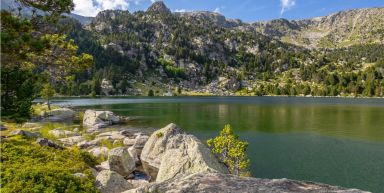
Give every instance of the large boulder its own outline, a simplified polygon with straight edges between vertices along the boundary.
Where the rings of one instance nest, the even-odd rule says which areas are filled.
[[[133,188],[133,186],[126,181],[123,176],[113,171],[107,170],[103,170],[96,175],[96,180],[95,184],[98,189],[103,193],[119,193],[126,190]]]
[[[233,175],[218,173],[210,173],[204,172],[188,175],[184,175],[162,182],[151,183],[145,186],[123,192],[124,193],[135,193],[158,192],[176,193],[183,192],[194,192],[217,193],[245,193],[243,192],[262,193],[266,192],[273,193],[316,193],[320,192],[335,193],[364,193],[364,191],[353,189],[349,189],[318,183],[285,179],[262,179],[247,177],[238,177]]]
[[[211,172],[228,173],[228,169],[221,163],[218,160],[204,144],[193,135],[179,134],[169,139],[167,143],[166,150],[163,156],[159,170],[157,176],[156,181],[162,181],[170,179],[177,175],[189,173],[190,174],[207,171],[207,172]]]
[[[176,124],[172,123],[161,129],[156,131],[150,136],[143,149],[140,157],[142,161],[149,165],[153,167],[158,168],[160,167],[161,161],[166,149],[166,145],[169,138],[177,134],[179,134],[183,132],[178,128]]]
[[[123,176],[127,176],[134,171],[135,167],[135,160],[131,155],[127,149],[128,148],[122,147],[118,147],[109,151],[108,156],[108,161],[110,169],[111,170],[116,172]]]
[[[94,128],[101,128],[114,124],[119,123],[120,119],[119,117],[114,115],[111,111],[102,111],[86,110],[83,119],[83,125],[87,127]]]
[[[162,181],[170,179],[182,174],[188,174],[207,171],[208,172],[213,172],[228,173],[228,169],[218,160],[202,142],[192,135],[188,135],[184,133],[174,124],[170,124],[165,127],[153,133],[149,138],[141,154],[141,159],[143,162],[144,169],[148,169],[148,165],[151,170],[146,172],[151,176],[151,180],[156,179],[156,181]],[[158,168],[158,173],[153,172],[153,168]]]

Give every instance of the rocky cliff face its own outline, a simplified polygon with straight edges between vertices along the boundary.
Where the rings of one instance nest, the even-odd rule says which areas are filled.
[[[258,22],[251,24],[255,29],[266,35],[274,37],[285,42],[307,47],[312,48],[326,47],[324,48],[342,47],[359,44],[376,43],[383,43],[384,39],[384,8],[370,8],[368,9],[357,9],[338,12],[327,16],[310,19],[300,20],[294,20],[290,21],[283,19],[274,20],[266,22]]]

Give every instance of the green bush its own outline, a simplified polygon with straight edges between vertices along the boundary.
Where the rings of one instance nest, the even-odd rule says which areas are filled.
[[[94,186],[95,180],[89,167],[97,164],[93,157],[77,149],[70,149],[60,150],[47,147],[43,147],[27,139],[21,138],[12,138],[8,139],[2,140],[1,145],[1,187],[0,192],[18,193],[45,192],[60,192],[64,193],[69,192],[99,192]],[[81,179],[73,175],[73,174],[78,172],[84,173],[87,177]]]

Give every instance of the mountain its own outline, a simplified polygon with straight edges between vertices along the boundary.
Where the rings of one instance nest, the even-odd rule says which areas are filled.
[[[68,36],[79,46],[79,51],[91,54],[94,58],[94,67],[90,72],[75,75],[75,84],[57,86],[56,90],[62,95],[87,95],[93,92],[97,94],[158,95],[186,94],[245,95],[308,95],[331,96],[384,96],[384,65],[383,18],[384,8],[360,9],[340,12],[328,16],[302,20],[291,20],[279,19],[265,22],[247,23],[234,19],[229,19],[218,13],[202,11],[179,13],[172,13],[162,1],[156,1],[145,11],[132,12],[121,10],[106,10],[101,12],[88,23],[71,21]]]
[[[256,22],[251,25],[258,31],[266,35],[277,38],[281,41],[311,48],[327,48],[344,47],[358,44],[377,43],[384,44],[384,8],[368,8],[364,9],[357,9],[335,13],[328,16],[302,20],[292,20],[290,21],[283,19],[274,20],[266,22]]]
[[[34,9],[30,7],[24,5],[20,3],[16,0],[1,0],[1,10],[7,10],[12,12],[16,14],[19,14],[19,12],[18,8],[22,8],[20,11],[20,15],[22,15],[24,17],[31,17]],[[92,18],[93,17],[87,17],[79,15],[72,13],[68,14],[63,14],[66,16],[74,19],[78,21],[83,25],[87,25],[91,22]],[[40,10],[36,10],[36,14],[38,15],[42,15],[46,14],[44,12]]]

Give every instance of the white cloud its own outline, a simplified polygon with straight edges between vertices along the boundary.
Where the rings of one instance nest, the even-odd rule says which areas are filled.
[[[280,0],[281,6],[280,16],[281,18],[284,13],[285,12],[291,8],[296,4],[295,0]]]
[[[221,9],[221,8],[218,7],[214,9],[213,12],[218,13],[220,13]]]
[[[143,0],[73,0],[73,1],[75,5],[74,13],[85,16],[96,16],[98,12],[109,9],[114,9],[127,10],[129,7],[131,2],[137,5],[142,1],[145,1]],[[153,1],[155,0],[150,0]]]
[[[188,12],[187,11],[186,9],[175,9],[174,12],[182,12],[180,13],[184,12]]]

